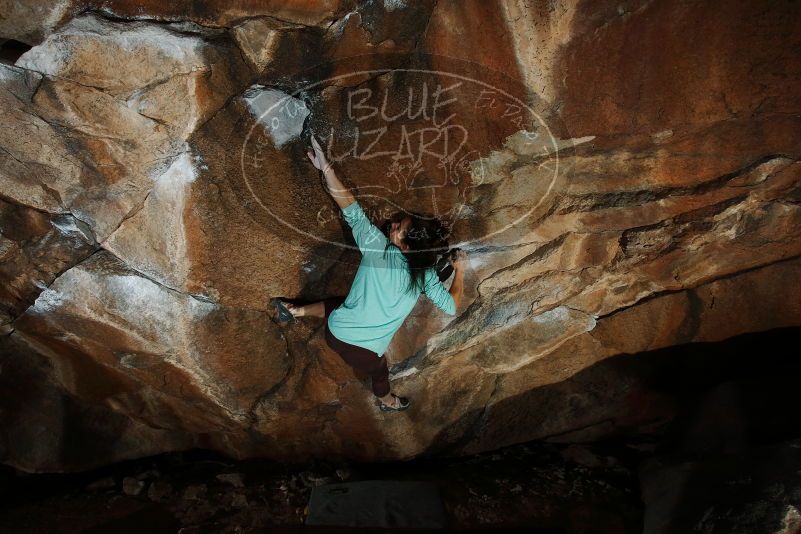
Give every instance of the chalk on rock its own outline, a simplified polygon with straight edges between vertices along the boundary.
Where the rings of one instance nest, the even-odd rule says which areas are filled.
[[[244,93],[243,97],[251,113],[261,124],[273,140],[275,146],[279,148],[293,139],[299,138],[302,132],[305,119],[310,113],[304,102],[287,94],[275,89],[266,88],[260,85],[254,85]]]

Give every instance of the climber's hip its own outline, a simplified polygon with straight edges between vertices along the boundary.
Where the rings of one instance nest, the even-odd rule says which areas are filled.
[[[343,341],[335,337],[328,328],[327,319],[331,312],[335,309],[344,301],[344,297],[337,297],[324,300],[326,322],[325,331],[325,338],[328,345],[333,350],[347,363],[355,370],[370,377],[372,381],[372,389],[374,394],[379,397],[385,397],[390,390],[386,358],[380,356],[375,352]]]

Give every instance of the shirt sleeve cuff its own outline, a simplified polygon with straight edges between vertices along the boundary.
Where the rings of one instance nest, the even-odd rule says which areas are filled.
[[[448,301],[447,303],[445,312],[449,315],[455,315],[456,313],[456,306],[455,301],[452,296],[448,292]]]
[[[358,210],[359,206],[358,201],[353,200],[353,202],[344,208],[342,208],[342,212],[346,215],[351,215]]]

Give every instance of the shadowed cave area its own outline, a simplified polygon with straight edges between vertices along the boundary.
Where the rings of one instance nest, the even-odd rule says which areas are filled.
[[[513,445],[480,454],[450,456],[443,449],[405,463],[356,463],[343,460],[320,460],[309,463],[279,463],[268,460],[236,460],[200,449],[132,460],[77,474],[26,474],[7,467],[2,472],[4,510],[0,515],[3,531],[131,532],[192,530],[223,532],[266,528],[298,532],[309,515],[310,492],[341,483],[357,484],[372,480],[425,482],[436,486],[444,517],[443,526],[453,529],[529,529],[534,532],[690,532],[700,523],[711,532],[784,532],[793,527],[791,511],[801,494],[797,477],[790,475],[801,468],[801,416],[791,408],[801,402],[801,393],[794,386],[800,364],[792,349],[799,327],[738,336],[722,342],[690,344],[611,358],[574,376],[574,385],[557,384],[524,401],[546,410],[558,390],[582,388],[614,368],[614,374],[635,377],[629,388],[642,403],[617,412],[614,419],[596,423],[606,431],[604,439],[588,440],[561,437]],[[498,407],[503,425],[523,424],[529,417],[513,410],[519,399],[512,399],[507,407]],[[333,531],[334,527],[304,527],[308,530]],[[424,507],[429,495],[415,497]],[[754,355],[759,355],[760,366],[753,366]]]
[[[12,532],[227,532],[319,530],[498,529],[576,533],[793,533],[801,531],[801,429],[796,342],[801,322],[801,4],[794,2],[431,0],[223,1],[11,0],[0,9],[0,196],[0,530]],[[410,264],[427,270],[418,300],[400,297]]]

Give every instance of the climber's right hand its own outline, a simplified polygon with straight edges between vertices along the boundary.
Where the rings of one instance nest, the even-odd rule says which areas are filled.
[[[330,163],[328,162],[323,150],[316,139],[312,134],[311,139],[311,148],[307,149],[307,155],[311,161],[315,168],[324,172],[330,167]]]

